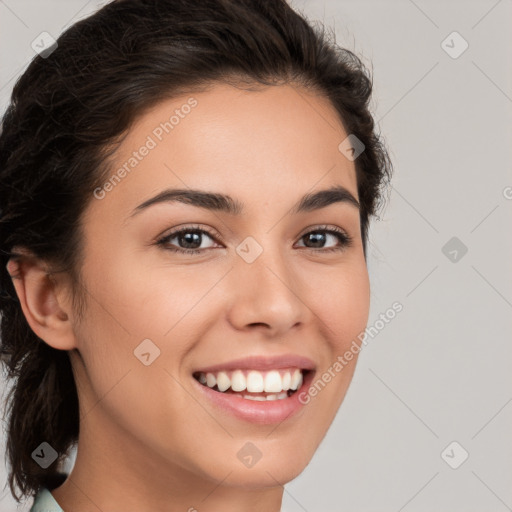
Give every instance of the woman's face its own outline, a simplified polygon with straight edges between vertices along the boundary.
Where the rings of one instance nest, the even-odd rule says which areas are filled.
[[[218,84],[211,90],[162,102],[139,119],[117,151],[108,182],[96,190],[84,215],[84,262],[81,272],[86,298],[85,318],[74,326],[75,346],[82,359],[71,353],[81,404],[81,442],[95,457],[96,468],[110,468],[115,460],[117,476],[134,472],[192,482],[206,481],[250,488],[283,484],[298,475],[306,466],[326,432],[347,391],[358,355],[340,365],[340,359],[366,327],[369,308],[369,281],[362,245],[358,206],[348,197],[358,198],[354,163],[337,147],[348,137],[328,100],[289,86],[264,87],[255,92]],[[316,192],[338,189],[308,202]],[[218,194],[232,199],[216,199],[202,194]],[[312,397],[306,391],[317,383]],[[286,391],[299,385],[298,392]],[[181,253],[188,248],[198,252]]]

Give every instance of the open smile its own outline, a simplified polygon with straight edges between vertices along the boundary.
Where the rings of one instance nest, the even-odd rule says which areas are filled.
[[[243,420],[263,424],[269,424],[283,421],[299,411],[303,406],[298,397],[301,391],[309,386],[315,372],[315,365],[311,360],[291,355],[286,356],[266,358],[262,357],[252,357],[194,371],[193,376],[205,398],[224,412],[228,412]]]
[[[244,370],[238,369],[233,371],[203,372],[196,372],[194,376],[200,383],[218,392],[238,395],[242,398],[258,401],[268,401],[285,399],[289,397],[297,391],[301,386],[303,382],[305,373],[309,371],[296,368],[284,369],[267,371],[249,370]]]

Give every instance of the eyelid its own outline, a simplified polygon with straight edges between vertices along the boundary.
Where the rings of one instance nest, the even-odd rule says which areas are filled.
[[[161,241],[177,235],[184,231],[197,231],[204,232],[209,235],[213,239],[225,243],[221,234],[216,231],[211,230],[211,228],[206,227],[202,225],[196,224],[185,224],[176,226],[170,230],[166,230],[163,234],[156,237],[156,241],[157,243]]]
[[[314,224],[307,227],[301,233],[298,238],[300,239],[307,234],[318,231],[333,231],[345,235],[348,239],[350,237],[347,231],[340,227],[335,225],[325,224]]]

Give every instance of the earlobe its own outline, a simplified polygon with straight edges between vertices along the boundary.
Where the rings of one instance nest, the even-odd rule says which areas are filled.
[[[29,325],[36,335],[55,349],[66,350],[71,350],[76,347],[75,340],[69,315],[65,308],[59,302],[59,284],[48,271],[47,263],[25,252],[20,256],[9,260],[6,267],[11,277],[25,317]]]

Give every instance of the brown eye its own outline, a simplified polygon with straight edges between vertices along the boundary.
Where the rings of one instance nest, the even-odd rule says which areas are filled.
[[[351,237],[343,231],[332,228],[327,229],[316,229],[307,233],[301,237],[301,240],[305,240],[305,244],[311,244],[309,245],[304,245],[309,249],[317,249],[325,252],[341,250],[351,245],[352,241]],[[323,247],[334,239],[339,244],[331,247]]]
[[[204,229],[192,228],[183,228],[166,235],[157,241],[158,244],[164,246],[164,248],[173,251],[188,254],[197,254],[212,247],[200,247],[204,239],[205,235],[213,241],[214,237]]]

